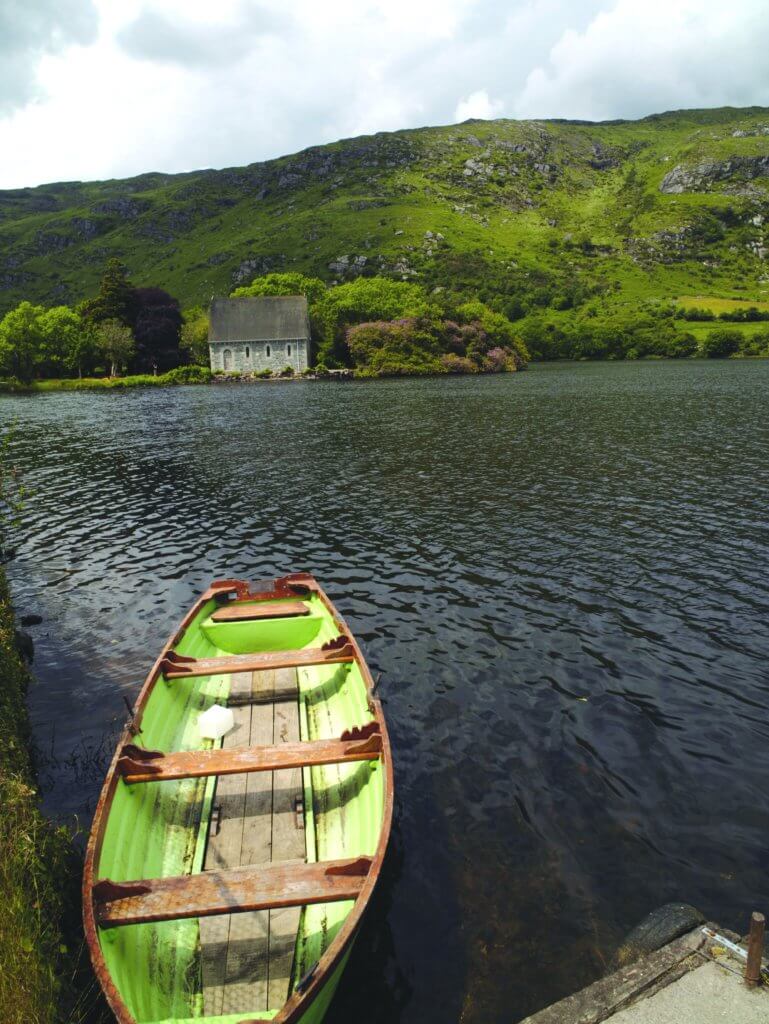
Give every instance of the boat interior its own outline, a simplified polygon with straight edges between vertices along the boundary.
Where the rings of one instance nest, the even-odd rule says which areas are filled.
[[[381,834],[386,799],[380,727],[370,709],[365,680],[351,648],[318,593],[290,600],[206,602],[169,652],[141,711],[138,730],[117,761],[117,780],[97,856],[93,893],[99,940],[109,975],[137,1024],[203,1021],[212,1024],[274,1019],[291,995],[310,983],[319,960],[343,924],[366,877]],[[220,741],[202,740],[197,718],[215,703],[232,709],[235,723]],[[331,998],[343,961],[302,1021],[319,1021]]]

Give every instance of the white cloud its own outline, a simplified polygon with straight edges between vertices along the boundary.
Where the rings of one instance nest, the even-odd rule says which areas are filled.
[[[618,0],[607,10],[599,12],[583,31],[565,28],[545,62],[531,69],[515,107],[518,117],[569,117],[597,119],[638,116],[662,110],[704,106],[761,104],[769,102],[769,69],[764,58],[769,42],[769,12],[763,0],[736,0],[727,6],[719,0],[647,0],[642,6],[634,0]]]
[[[60,52],[72,44],[92,42],[96,35],[97,13],[92,0],[40,0],[30,3],[19,0],[4,0],[0,6],[0,115],[7,114],[41,95],[35,72],[36,65],[45,54]]]
[[[475,92],[465,98],[460,100],[456,107],[454,117],[458,123],[468,119],[493,119],[502,116],[504,105],[503,101],[489,98],[487,90],[483,89]]]
[[[480,117],[511,116],[621,117],[692,105],[769,103],[769,11],[757,0],[733,0],[729,6],[702,0],[540,0],[315,0],[216,0],[107,0],[37,0],[67,15],[48,36],[32,32],[33,21],[19,21],[26,31],[2,38],[6,5],[22,10],[21,0],[4,0],[0,17],[0,59],[26,67],[24,82],[12,88],[0,69],[0,188],[66,179],[124,176],[150,170],[174,171],[249,163],[351,135]],[[99,31],[96,39],[94,6],[98,9]]]

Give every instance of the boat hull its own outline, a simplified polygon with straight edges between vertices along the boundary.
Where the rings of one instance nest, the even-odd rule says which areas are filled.
[[[380,871],[390,831],[393,800],[392,767],[387,731],[370,672],[352,635],[325,593],[310,575],[297,574],[257,587],[230,580],[213,584],[192,608],[151,669],[117,749],[98,804],[88,848],[83,883],[84,924],[95,971],[118,1021],[127,1024],[204,1020],[216,1024],[272,1019],[282,1024],[320,1024],[337,984]],[[232,695],[233,680],[246,678],[243,672],[225,671],[195,675],[196,670],[274,659],[274,652],[287,652],[295,665],[301,737],[316,762],[322,741],[335,741],[349,761],[301,764],[307,863],[345,865],[325,872],[352,875],[352,898],[336,898],[341,879],[332,876],[301,908],[287,1000],[282,1005],[234,1006],[228,1014],[225,998],[218,1013],[211,1013],[200,968],[203,917],[222,909],[184,902],[185,878],[203,872],[218,776],[175,777],[187,764],[205,759],[210,748],[197,729],[197,716],[213,703],[225,704]],[[135,887],[161,890],[181,878],[181,897],[168,912],[168,919],[150,920],[139,913],[148,898]],[[303,600],[307,610],[288,619],[263,614],[265,603],[286,600]],[[147,775],[125,768],[137,754],[146,759]],[[116,928],[115,902],[120,896],[129,909]],[[269,891],[264,907],[280,907],[281,891]],[[228,906],[233,922],[244,907]],[[168,773],[161,781],[154,781],[152,771]],[[225,605],[224,622],[213,617]],[[260,749],[253,764],[266,761]],[[218,764],[229,756],[217,752]]]

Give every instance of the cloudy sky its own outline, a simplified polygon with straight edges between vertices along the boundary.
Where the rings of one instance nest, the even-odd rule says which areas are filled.
[[[107,0],[0,0],[0,189],[52,181],[120,177],[151,170],[173,171],[244,164],[361,133],[458,121],[470,117],[565,117],[595,119],[639,116],[666,109],[699,106],[769,104],[769,7],[766,0],[479,0]]]

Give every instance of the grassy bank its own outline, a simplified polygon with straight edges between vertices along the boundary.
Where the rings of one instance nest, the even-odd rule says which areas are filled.
[[[48,1024],[55,1022],[78,1022],[87,1020],[85,1003],[93,1001],[93,993],[79,995],[82,949],[79,933],[79,886],[80,864],[66,829],[53,827],[40,812],[30,748],[30,728],[25,699],[29,676],[17,650],[14,638],[14,618],[5,577],[0,569],[0,891],[3,901],[0,910],[0,1020],[5,1024]]]
[[[141,387],[163,387],[187,384],[201,384],[210,383],[213,375],[208,368],[193,365],[180,367],[163,375],[136,375],[121,377],[108,377],[48,379],[25,383],[13,378],[0,381],[0,392],[13,393],[43,393],[56,391],[99,390],[120,390]]]

